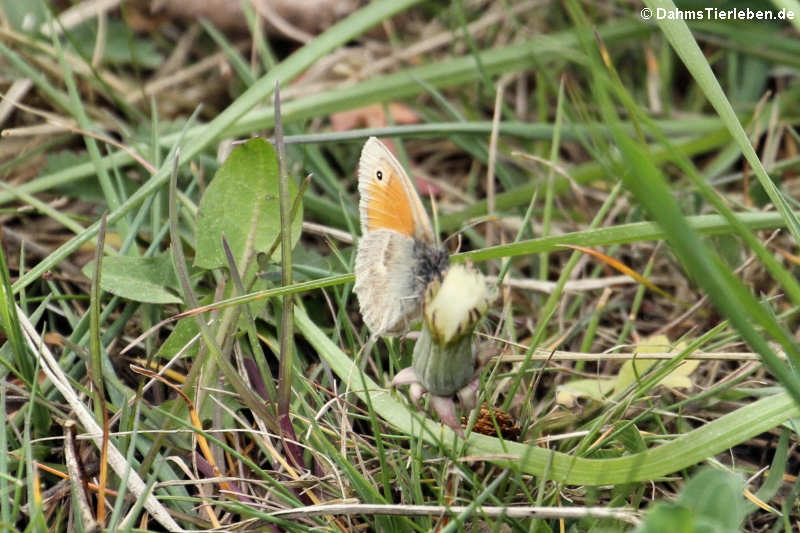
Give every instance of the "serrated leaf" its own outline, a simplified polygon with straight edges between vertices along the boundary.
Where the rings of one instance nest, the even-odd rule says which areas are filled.
[[[215,175],[205,192],[199,206],[195,265],[209,269],[227,266],[220,239],[224,234],[237,261],[242,258],[252,227],[253,231],[252,241],[255,251],[267,251],[280,232],[277,156],[273,147],[264,139],[252,139],[234,150]],[[296,244],[301,232],[302,209],[299,209],[291,227],[292,245]],[[291,179],[289,183],[290,201],[294,201],[298,188]],[[279,254],[279,245],[274,253]]]
[[[151,258],[116,256],[110,256],[103,259],[101,282],[101,288],[107,292],[134,301],[159,304],[182,303],[182,299],[176,295],[177,283],[169,255],[164,254]],[[84,274],[91,277],[94,262],[90,262],[83,269]]]

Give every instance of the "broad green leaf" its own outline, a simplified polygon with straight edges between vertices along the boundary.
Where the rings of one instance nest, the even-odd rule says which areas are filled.
[[[205,192],[199,206],[195,265],[209,269],[227,266],[221,243],[224,234],[237,261],[241,261],[247,246],[250,241],[256,251],[266,252],[272,245],[280,231],[277,158],[274,148],[264,139],[252,139],[234,150],[218,171]],[[292,244],[296,244],[301,231],[302,210],[299,210],[291,228]],[[289,187],[290,195],[289,202],[293,202],[297,192],[296,184],[290,179]],[[279,245],[274,253],[279,253]]]
[[[620,392],[637,381],[655,364],[656,360],[629,360],[624,363],[620,370],[616,383],[615,392]],[[697,368],[699,360],[687,360],[660,381],[660,385],[673,388],[689,388],[692,384],[688,376]],[[661,353],[666,351],[678,353],[686,346],[683,342],[669,351],[670,343],[665,334],[644,339],[636,348],[637,354],[656,353]]]
[[[589,398],[598,402],[604,401],[604,398],[613,391],[616,383],[616,379],[599,379],[584,379],[572,381],[564,384],[557,387],[556,398],[557,403],[568,408],[574,407],[576,400],[580,398]]]
[[[739,531],[739,526],[744,516],[744,511],[746,503],[743,495],[744,485],[743,480],[730,472],[714,469],[704,469],[691,479],[681,493],[678,502],[694,511],[703,522],[714,524],[720,527],[719,531]]]
[[[713,469],[704,469],[688,482],[675,503],[657,505],[645,518],[637,533],[685,532],[690,533],[734,533],[740,531],[741,523],[745,515],[745,501],[743,495],[743,481],[735,475],[725,471]]]
[[[693,533],[697,531],[695,527],[693,514],[688,508],[671,503],[664,503],[662,502],[655,505],[652,510],[647,513],[646,520],[638,530],[637,528],[637,533]]]
[[[624,363],[620,369],[615,385],[614,390],[617,393],[625,389],[632,384],[638,381],[656,362],[655,360],[629,360]]]
[[[177,285],[169,254],[163,254],[152,258],[117,256],[104,257],[102,266],[101,287],[105,291],[130,300],[148,303],[164,304],[175,303],[182,303],[182,299],[176,294]],[[83,272],[91,277],[94,261],[84,267]]]
[[[634,383],[650,369],[658,361],[654,360],[634,360],[625,361],[616,378],[580,379],[558,386],[556,397],[557,403],[569,408],[573,407],[577,398],[588,398],[600,402],[612,392],[619,393]],[[661,385],[673,388],[688,388],[692,385],[689,375],[697,368],[699,361],[695,360],[685,361],[658,383]],[[638,354],[655,353],[661,353],[669,350],[670,343],[666,336],[662,335],[645,339],[636,349]],[[683,349],[686,344],[682,343],[671,350],[677,353]]]

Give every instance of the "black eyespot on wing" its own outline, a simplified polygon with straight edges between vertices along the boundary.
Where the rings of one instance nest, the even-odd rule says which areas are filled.
[[[383,174],[381,170],[378,170],[376,173],[376,177],[380,182],[383,178]]]

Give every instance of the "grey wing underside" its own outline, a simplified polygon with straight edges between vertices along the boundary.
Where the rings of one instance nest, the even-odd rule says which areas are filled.
[[[398,335],[406,332],[411,324],[420,314],[421,300],[414,274],[414,238],[389,230],[375,230],[364,235],[359,242],[355,265],[356,280],[354,290],[358,298],[363,320],[374,335]]]

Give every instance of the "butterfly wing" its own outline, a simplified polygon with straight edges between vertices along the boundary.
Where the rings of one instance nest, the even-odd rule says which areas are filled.
[[[364,145],[359,163],[358,182],[360,197],[359,205],[362,233],[357,250],[355,268],[356,279],[354,290],[358,298],[364,322],[374,335],[394,335],[404,333],[420,313],[422,296],[426,275],[420,276],[419,265],[425,265],[431,262],[428,258],[434,245],[434,236],[429,218],[409,177],[392,153],[377,139],[371,136]]]
[[[414,272],[415,252],[414,238],[395,231],[381,229],[364,234],[359,242],[356,257],[354,291],[357,295],[363,320],[373,334],[380,335],[397,335],[405,332],[420,313],[420,294]]]
[[[363,234],[382,229],[394,231],[430,244],[435,243],[431,223],[412,182],[403,168],[388,148],[375,137],[370,137],[363,147],[359,163],[359,177],[358,184],[360,196],[359,208]]]

